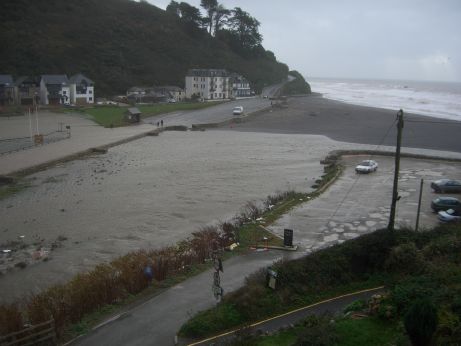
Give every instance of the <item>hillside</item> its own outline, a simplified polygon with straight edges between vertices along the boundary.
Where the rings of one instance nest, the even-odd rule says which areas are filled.
[[[205,28],[196,27],[182,17],[158,8],[147,3],[128,0],[71,0],[67,1],[53,0],[42,1],[30,0],[2,0],[0,15],[0,39],[2,46],[0,57],[1,73],[11,74],[16,78],[21,75],[59,74],[64,73],[71,75],[80,71],[95,81],[97,96],[124,93],[128,87],[135,85],[173,85],[184,86],[184,75],[189,68],[223,68],[240,73],[248,78],[256,90],[261,89],[263,85],[278,82],[288,74],[288,66],[278,62],[272,52],[264,50],[260,45],[250,51],[238,46],[226,33],[211,36]]]

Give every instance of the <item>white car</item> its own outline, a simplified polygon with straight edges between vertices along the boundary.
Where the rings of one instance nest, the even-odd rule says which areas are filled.
[[[234,107],[233,110],[233,115],[242,115],[243,113],[243,107],[241,106],[236,106],[238,107]]]
[[[374,172],[377,170],[378,166],[377,162],[373,160],[364,160],[358,165],[357,165],[355,169],[356,173],[369,173]]]
[[[441,222],[452,223],[461,222],[461,219],[460,212],[457,211],[453,209],[449,209],[445,211],[442,211],[444,210],[438,212],[438,218]]]

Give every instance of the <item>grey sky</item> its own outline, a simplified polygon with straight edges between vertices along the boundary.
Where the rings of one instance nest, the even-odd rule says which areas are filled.
[[[323,0],[292,0],[280,1],[254,0],[250,1],[232,0],[224,0],[220,2],[227,8],[241,7],[261,22],[260,32],[263,36],[263,44],[265,48],[273,51],[278,59],[308,77],[334,77],[456,81],[461,82],[461,0]],[[170,0],[147,0],[153,4],[164,9]],[[189,4],[200,7],[200,0],[189,0]]]

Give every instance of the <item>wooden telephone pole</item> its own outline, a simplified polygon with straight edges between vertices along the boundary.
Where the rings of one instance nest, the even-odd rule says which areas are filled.
[[[389,231],[394,231],[394,227],[396,210],[396,204],[399,199],[398,192],[398,181],[400,161],[400,154],[402,134],[404,124],[403,117],[403,112],[401,108],[397,114],[398,123],[397,121],[397,127],[398,131],[397,136],[397,142],[395,158],[395,166],[393,186],[392,201],[391,205],[389,221],[388,228]]]

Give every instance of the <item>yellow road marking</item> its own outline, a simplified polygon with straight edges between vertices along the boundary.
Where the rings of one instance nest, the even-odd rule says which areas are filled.
[[[255,323],[250,325],[249,327],[254,327],[269,321],[282,317],[304,310],[310,308],[339,299],[362,293],[383,289],[386,286],[379,286],[379,287],[368,289],[346,294],[325,300],[306,306],[293,310],[289,312],[278,315]],[[225,333],[220,334],[200,341],[189,344],[186,346],[195,346],[227,335],[232,334],[236,332],[242,328],[238,328]]]

